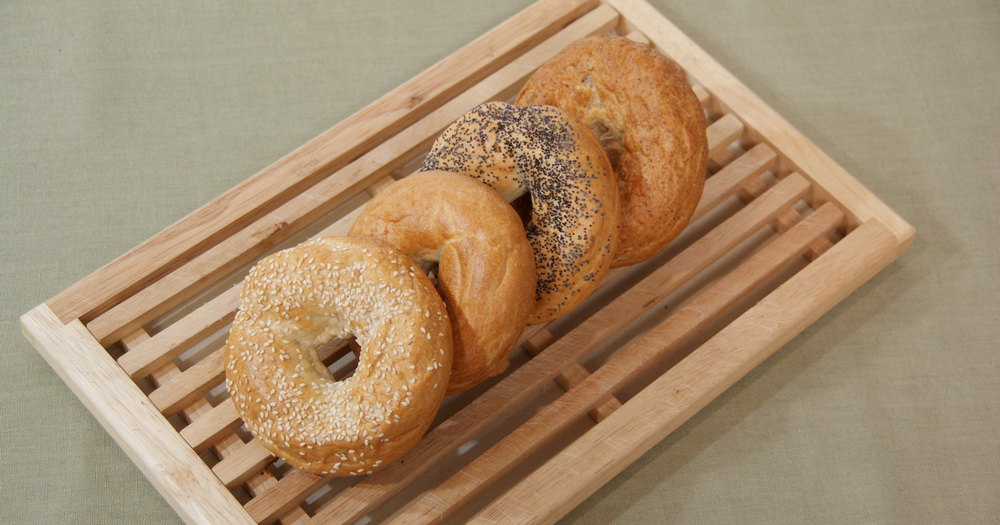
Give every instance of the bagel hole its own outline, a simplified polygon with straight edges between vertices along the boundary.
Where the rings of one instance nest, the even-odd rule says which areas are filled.
[[[358,364],[358,356],[360,353],[360,347],[354,337],[347,339],[335,339],[317,348],[317,355],[323,363],[330,371],[336,381],[341,381],[352,376]]]
[[[435,288],[438,288],[439,282],[438,276],[439,274],[439,264],[436,262],[423,264],[421,267],[424,272],[428,277],[432,283]]]
[[[526,193],[513,200],[510,204],[519,217],[524,227],[526,228],[531,219],[532,213],[532,205],[530,193]]]
[[[601,121],[595,121],[592,125],[591,130],[604,150],[611,164],[613,171],[617,172],[620,159],[625,150],[623,141],[623,137],[621,133],[617,133],[606,125]]]
[[[415,253],[409,254],[412,260],[431,281],[434,286],[438,286],[439,265],[444,248],[444,244],[434,249],[428,248],[423,249]]]

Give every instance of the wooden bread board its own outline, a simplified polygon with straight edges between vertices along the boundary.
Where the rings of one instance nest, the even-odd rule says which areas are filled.
[[[448,521],[549,523],[557,520],[907,249],[916,232],[643,0],[571,1],[541,0],[166,229],[25,314],[21,324],[27,337],[187,523],[348,523],[364,519],[399,523]],[[222,348],[236,306],[239,283],[247,268],[264,255],[317,235],[344,235],[367,198],[414,171],[427,147],[446,126],[480,102],[510,99],[533,70],[570,42],[598,33],[617,33],[647,43],[678,62],[688,74],[709,118],[710,168],[696,218],[681,237],[650,261],[608,274],[598,292],[576,311],[546,326],[527,327],[507,373],[445,401],[434,427],[404,459],[368,477],[326,479],[290,468],[274,458],[245,431],[223,387]],[[353,354],[343,347],[323,349],[323,356],[337,375],[352,367]]]

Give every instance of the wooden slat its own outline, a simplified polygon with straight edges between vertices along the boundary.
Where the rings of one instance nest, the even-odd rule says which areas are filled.
[[[511,60],[525,50],[560,30],[570,21],[593,8],[598,3],[594,0],[543,0],[530,6],[279,160],[273,164],[45,302],[63,323],[80,317],[87,320],[173,269],[177,264],[244,226],[273,207],[275,202],[299,191],[346,164],[361,153],[395,134]]]
[[[392,519],[389,523],[437,523],[451,515],[470,499],[485,489],[551,440],[604,397],[618,389],[664,357],[795,259],[803,254],[814,241],[833,231],[844,219],[843,213],[832,204],[827,204],[773,241],[708,287],[634,343],[615,355],[576,387],[541,409],[533,416],[444,482],[427,493]]]
[[[138,387],[121,369],[104,348],[97,344],[79,320],[65,324],[43,303],[21,317],[22,329],[29,340],[57,373],[182,518],[190,523],[234,524],[247,525],[255,523],[204,463],[180,437],[168,421],[161,415]]]
[[[187,426],[181,430],[180,434],[196,452],[200,452],[208,448],[219,440],[235,431],[243,424],[234,405],[227,398],[207,412],[195,419]]]
[[[254,439],[241,446],[232,454],[224,458],[212,468],[213,471],[224,485],[230,488],[236,487],[251,478],[276,459],[258,440]]]
[[[176,375],[150,393],[149,399],[164,415],[169,416],[175,414],[196,399],[205,395],[213,388],[224,380],[224,365],[225,355],[224,348],[221,346],[183,372]]]
[[[557,382],[566,392],[584,382],[590,376],[590,372],[584,367],[578,363],[573,363],[555,378]],[[621,402],[612,395],[596,403],[590,411],[590,416],[594,421],[599,422],[606,418],[615,410],[621,406]],[[539,334],[544,340],[544,346],[536,344],[530,344],[521,345],[523,349],[532,356],[536,356],[555,340],[551,333],[546,332]]]
[[[309,496],[333,478],[312,474],[308,472],[295,469],[285,474],[274,488],[252,499],[246,504],[245,509],[257,524],[270,524],[280,516],[297,506]],[[356,497],[366,497],[363,493]]]
[[[691,86],[701,105],[704,106],[709,102],[711,96],[705,88],[699,85],[695,84]]]
[[[719,157],[722,152],[726,151],[729,145],[740,137],[744,128],[742,122],[732,114],[727,114],[708,126],[707,131],[709,150],[708,156],[712,159]]]
[[[572,363],[578,360],[640,316],[647,309],[657,303],[775,218],[809,191],[809,184],[801,177],[793,174],[701,238],[637,284],[614,299],[587,320],[499,382],[424,437],[403,461],[392,464],[370,476],[324,506],[314,517],[312,522],[321,523],[329,519],[357,519],[410,482],[432,465],[470,439],[498,417],[515,407]]]
[[[193,346],[205,338],[231,322],[235,314],[235,306],[239,303],[241,284],[233,287],[207,302],[197,310],[198,315],[187,315],[154,336],[140,343],[135,349],[124,354],[118,361],[127,374],[135,380],[145,376]]]
[[[757,177],[773,167],[777,156],[771,148],[764,144],[758,144],[726,166],[707,180],[699,205],[699,210],[703,212],[714,208],[728,198],[733,195],[733,190],[743,187],[747,182],[752,180],[764,187]],[[695,220],[700,216],[697,211],[695,215]],[[753,200],[747,197],[746,202]]]
[[[760,301],[644,389],[611,416],[568,446],[482,510],[471,523],[553,523],[706,405],[802,330],[894,259],[898,241],[892,231],[875,219],[859,227]]]
[[[223,275],[262,253],[280,240],[276,232],[293,232],[345,201],[380,176],[388,175],[407,158],[428,147],[440,132],[472,107],[484,101],[505,97],[541,64],[569,43],[587,35],[607,31],[616,23],[617,12],[605,6],[601,6],[588,13],[559,33],[523,54],[499,70],[376,147],[339,171],[308,188],[249,227],[234,233],[179,268],[116,305],[86,325],[102,344],[109,344],[178,304],[212,281],[214,277]]]

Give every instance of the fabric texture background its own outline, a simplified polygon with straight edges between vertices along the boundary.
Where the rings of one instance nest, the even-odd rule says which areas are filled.
[[[1000,4],[994,1],[711,1],[651,0],[654,6],[918,230],[912,249],[566,516],[565,523],[996,523],[1000,514],[1000,299],[1000,248],[992,209],[1000,195],[1000,170],[994,133],[1000,133]],[[529,3],[451,0],[408,2],[44,2],[0,2],[0,290],[0,399],[0,523],[178,524],[179,518],[22,336],[17,317],[501,22]]]

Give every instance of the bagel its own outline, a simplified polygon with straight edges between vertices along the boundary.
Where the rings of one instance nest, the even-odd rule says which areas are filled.
[[[495,191],[465,175],[440,171],[428,171],[414,174],[391,185],[367,203],[353,225],[348,235],[366,237],[382,241],[412,258],[426,271],[436,268],[438,290],[447,307],[453,330],[453,365],[446,395],[464,391],[489,377],[500,373],[507,367],[509,355],[522,332],[533,304],[536,280],[533,253],[517,213]]]
[[[525,229],[533,250],[537,277],[535,304],[529,319],[530,325],[551,321],[572,309],[590,295],[609,268],[617,246],[618,232],[618,195],[609,161],[597,140],[587,129],[570,119],[558,108],[541,106],[522,108],[501,102],[489,102],[476,107],[458,119],[438,137],[422,163],[421,171],[442,170],[469,175],[492,187],[510,203],[525,193],[530,196],[531,210]]]
[[[650,257],[668,245],[688,224],[700,199],[706,173],[708,147],[703,109],[680,67],[656,50],[623,37],[604,35],[575,41],[531,74],[514,102],[522,106],[545,104],[556,106],[582,122],[601,140],[614,164],[621,201],[620,241],[613,263],[617,267],[634,264]]]
[[[262,259],[250,271],[243,284],[240,304],[225,348],[225,374],[232,401],[250,433],[268,450],[294,467],[324,476],[368,473],[396,460],[415,445],[434,419],[449,379],[452,355],[450,322],[444,305],[427,276],[409,258],[380,243],[364,239],[329,237],[312,240]],[[355,337],[362,350],[352,376],[337,382],[318,358],[316,348],[338,338]]]

